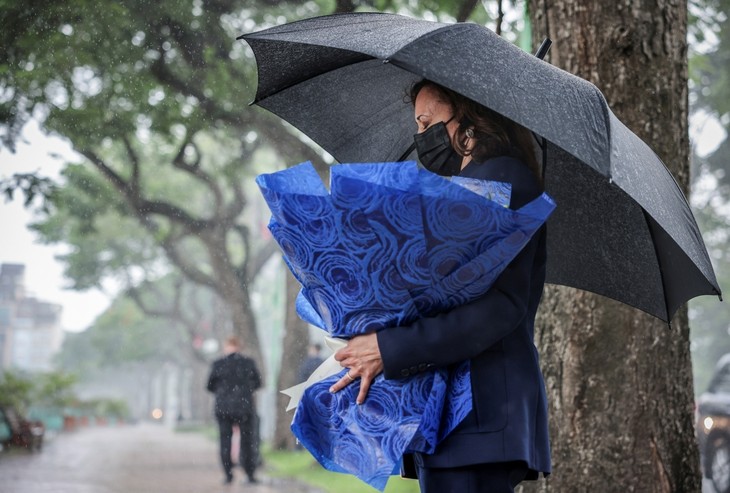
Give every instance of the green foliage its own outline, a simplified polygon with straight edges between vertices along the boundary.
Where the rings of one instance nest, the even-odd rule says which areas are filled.
[[[693,209],[712,259],[720,286],[726,297],[730,291],[730,257],[727,246],[730,235],[730,219],[728,215],[730,199],[730,142],[727,138],[730,130],[730,23],[728,16],[730,0],[695,0],[690,3],[690,100],[692,112],[703,111],[721,123],[726,131],[725,138],[714,152],[704,157],[695,156],[693,160],[693,182],[701,199],[693,201]],[[727,303],[719,303],[715,297],[702,297],[690,302],[690,315],[692,323],[692,349],[696,394],[706,390],[718,359],[730,351],[730,310]]]
[[[63,368],[83,374],[88,374],[99,368],[118,366],[124,363],[157,360],[161,362],[178,360],[176,353],[182,335],[180,329],[168,320],[146,316],[129,298],[120,298],[94,322],[90,328],[83,332],[75,334],[69,334],[64,342],[58,361]]]
[[[727,15],[730,10],[730,0],[695,0],[690,8],[692,23],[693,44],[694,52],[691,58],[691,75],[693,80],[697,107],[706,109],[721,115],[730,114],[730,56],[728,56],[728,47],[730,43],[730,20]]]
[[[277,477],[294,478],[299,482],[303,482],[329,493],[373,493],[374,489],[353,476],[344,474],[330,472],[321,467],[308,451],[280,451],[264,450],[265,463],[273,468],[272,475]],[[391,477],[385,490],[386,493],[417,493],[419,489],[417,481],[411,480],[404,480],[398,477]]]
[[[730,307],[727,302],[721,303],[713,296],[695,298],[690,303],[691,332],[695,393],[699,394],[707,389],[716,363],[724,354],[730,353]],[[730,236],[727,213],[716,202],[727,203],[727,198],[723,198],[713,191],[709,201],[694,209],[694,213],[697,219],[713,263],[720,287],[726,298],[730,292],[730,252],[727,247]]]
[[[103,279],[110,275],[124,276],[129,266],[147,267],[161,256],[158,247],[136,220],[125,213],[126,206],[107,181],[82,164],[70,164],[62,171],[67,186],[57,188],[49,195],[47,203],[51,213],[32,226],[46,243],[67,242],[75,247],[59,257],[66,263],[66,275],[70,278],[75,289],[85,289],[100,286]]]
[[[5,195],[6,201],[12,201],[17,191],[20,191],[24,197],[24,207],[30,207],[35,203],[36,199],[42,199],[49,196],[55,189],[55,185],[52,180],[35,174],[27,173],[14,174],[10,179],[0,180],[0,194]],[[41,203],[41,208],[47,212],[45,203]]]
[[[102,399],[94,399],[81,403],[79,408],[92,416],[122,419],[127,419],[131,414],[127,402],[119,399],[111,399],[106,398]]]
[[[15,409],[24,414],[31,402],[31,398],[34,386],[30,379],[18,373],[7,370],[0,375],[0,407],[10,407]]]
[[[25,122],[32,117],[39,119],[44,130],[68,139],[84,161],[67,164],[57,185],[31,174],[0,185],[6,196],[23,189],[30,204],[39,195],[47,197],[41,217],[33,227],[47,243],[66,243],[69,247],[61,257],[73,289],[99,287],[108,279],[125,288],[156,280],[175,270],[227,297],[226,303],[249,307],[245,285],[255,273],[247,269],[248,262],[260,243],[244,222],[244,210],[249,201],[241,184],[250,180],[254,169],[260,172],[307,160],[322,162],[320,155],[301,140],[298,134],[272,114],[246,104],[253,99],[256,83],[256,66],[246,43],[234,39],[241,34],[287,21],[345,10],[387,10],[421,15],[432,9],[440,19],[451,20],[458,15],[471,14],[473,20],[484,21],[489,17],[481,4],[462,1],[435,2],[332,0],[278,2],[239,0],[204,2],[200,0],[100,0],[2,2],[0,44],[0,141],[12,150]],[[80,352],[89,352],[93,344],[76,340]],[[238,293],[232,292],[230,274],[242,285]],[[246,325],[245,320],[236,320],[235,327]]]
[[[136,294],[138,301],[129,296],[119,296],[106,311],[102,313],[88,329],[82,332],[67,334],[56,362],[62,368],[82,376],[92,374],[98,369],[118,367],[134,363],[162,365],[166,362],[174,362],[185,365],[193,357],[195,349],[192,344],[193,337],[218,337],[211,327],[215,325],[215,296],[211,291],[189,284],[182,284],[172,275],[139,290]],[[145,313],[139,303],[144,307],[153,307],[157,313]]]
[[[0,55],[0,139],[12,149],[24,123],[34,114],[46,131],[67,138],[84,161],[67,165],[58,184],[22,179],[0,184],[0,190],[8,196],[21,188],[30,202],[38,195],[46,196],[45,212],[33,227],[44,241],[70,245],[61,257],[74,290],[98,287],[111,278],[123,289],[159,279],[175,269],[227,296],[226,303],[249,307],[245,285],[254,274],[246,266],[259,243],[250,237],[242,216],[248,201],[241,184],[250,179],[253,156],[268,156],[267,169],[318,157],[274,115],[245,104],[252,99],[256,80],[255,64],[244,42],[234,40],[241,33],[286,19],[323,13],[318,2],[253,2],[237,0],[204,3],[198,0],[126,1],[51,0],[9,3],[0,12],[3,27],[0,40],[5,48]],[[243,327],[248,319],[235,310],[239,317],[234,326]],[[277,154],[256,152],[268,146]],[[241,284],[238,293],[231,289],[233,282]]]
[[[33,374],[27,374],[6,370],[0,376],[0,407],[10,407],[16,409],[21,415],[25,415],[31,406],[58,408],[70,405],[77,401],[73,388],[77,380],[74,375],[62,372],[53,372]]]
[[[279,124],[273,118],[245,105],[254,93],[255,67],[243,42],[234,38],[261,23],[268,24],[298,17],[323,13],[314,1],[293,9],[291,5],[301,2],[253,2],[234,0],[211,3],[175,0],[152,2],[140,0],[90,2],[86,0],[12,3],[2,11],[4,29],[0,36],[3,46],[8,47],[0,56],[0,88],[7,88],[0,101],[0,113],[6,126],[17,128],[37,106],[47,111],[44,128],[70,138],[76,149],[96,148],[105,138],[114,141],[142,130],[168,136],[175,125],[182,126],[190,136],[203,129],[235,127],[242,131],[256,130],[255,120],[242,116],[257,112],[270,123]],[[6,144],[12,146],[12,132],[6,132]]]
[[[711,173],[718,179],[725,197],[730,196],[730,145],[727,139],[727,134],[730,134],[730,20],[728,16],[730,9],[730,0],[694,0],[690,7],[692,23],[690,31],[693,42],[690,57],[690,69],[691,85],[690,100],[693,111],[703,110],[716,118],[726,129],[726,137],[718,149],[700,163],[700,171]]]
[[[34,405],[53,408],[62,408],[70,405],[78,400],[74,392],[74,387],[78,380],[77,375],[63,372],[51,372],[49,373],[43,373],[36,376],[32,401]]]

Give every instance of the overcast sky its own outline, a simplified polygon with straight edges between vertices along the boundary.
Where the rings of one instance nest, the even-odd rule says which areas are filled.
[[[63,267],[54,257],[63,250],[61,246],[48,246],[37,242],[37,235],[26,227],[33,219],[32,215],[24,206],[19,193],[15,198],[12,202],[7,202],[4,197],[0,197],[0,263],[18,263],[26,265],[26,291],[42,300],[63,305],[62,320],[62,328],[71,331],[79,331],[88,327],[93,321],[109,304],[109,298],[99,291],[77,292],[63,288],[69,284],[63,277]],[[60,139],[46,137],[39,130],[34,121],[26,126],[24,133],[25,142],[19,144],[15,155],[4,149],[0,149],[0,178],[5,178],[15,173],[40,171],[43,176],[57,177],[64,161],[53,157],[54,153],[69,157],[73,156],[70,146]]]

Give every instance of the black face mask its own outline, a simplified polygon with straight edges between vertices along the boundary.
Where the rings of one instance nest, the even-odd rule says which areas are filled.
[[[420,162],[427,169],[442,176],[449,176],[458,175],[461,169],[463,157],[456,153],[452,145],[444,121],[434,124],[422,133],[414,135],[414,142]]]

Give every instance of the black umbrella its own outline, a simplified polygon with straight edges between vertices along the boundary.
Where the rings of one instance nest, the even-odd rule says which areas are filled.
[[[559,206],[549,221],[547,282],[581,288],[621,301],[668,322],[681,304],[698,295],[721,294],[701,235],[685,197],[670,173],[653,151],[614,116],[600,91],[592,84],[528,54],[486,28],[471,23],[443,24],[383,13],[359,13],[327,16],[299,21],[242,36],[252,48],[258,64],[259,83],[255,103],[282,117],[313,139],[340,162],[397,161],[414,141],[413,109],[405,94],[412,83],[425,78],[450,88],[510,118],[545,139],[545,188]]]

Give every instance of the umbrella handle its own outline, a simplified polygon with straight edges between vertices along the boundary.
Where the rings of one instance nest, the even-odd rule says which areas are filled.
[[[542,60],[544,59],[544,58],[547,54],[552,44],[552,40],[551,39],[546,37],[543,41],[535,54],[536,57]]]

